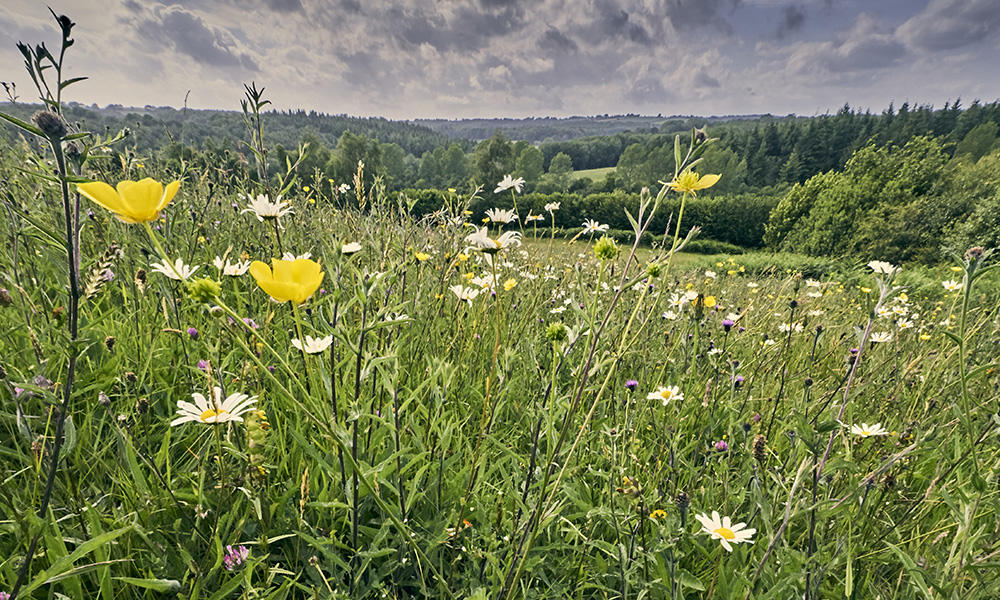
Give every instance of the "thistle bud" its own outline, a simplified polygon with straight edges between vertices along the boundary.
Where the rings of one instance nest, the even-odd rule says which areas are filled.
[[[43,110],[36,113],[32,116],[32,121],[47,137],[49,141],[58,143],[67,133],[67,128],[64,122],[60,116],[54,112],[47,110]]]
[[[149,399],[144,397],[139,399],[136,403],[135,410],[138,415],[144,415],[148,412],[149,408]]]
[[[755,460],[762,463],[765,461],[767,456],[766,451],[766,435],[760,434],[754,438],[752,454]]]
[[[690,506],[690,499],[689,495],[685,492],[681,491],[676,496],[674,500],[675,505],[679,510],[684,511],[688,510]]]
[[[115,347],[116,341],[115,337],[111,336],[106,336],[104,343],[109,352],[110,351],[113,352]]]

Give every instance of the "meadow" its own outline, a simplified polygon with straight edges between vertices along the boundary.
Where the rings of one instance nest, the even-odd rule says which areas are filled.
[[[439,211],[414,215],[407,198],[365,178],[364,165],[330,197],[316,190],[284,200],[298,180],[294,162],[269,172],[260,91],[248,86],[244,109],[257,176],[222,187],[210,169],[168,169],[149,157],[107,151],[123,139],[74,131],[59,117],[60,97],[40,91],[52,109],[23,122],[0,154],[3,244],[0,253],[0,599],[13,598],[718,598],[993,598],[1000,595],[1000,458],[997,395],[998,286],[992,249],[961,249],[948,264],[904,268],[867,255],[827,262],[818,276],[809,259],[792,254],[692,255],[682,252],[699,231],[684,228],[684,203],[720,180],[698,169],[698,158],[712,142],[696,131],[676,142],[675,178],[641,195],[629,246],[604,237],[598,222],[568,240],[546,223],[515,214],[521,182],[509,177],[469,194],[449,193]],[[638,243],[665,203],[681,199],[659,244]],[[494,188],[515,210],[468,211]]]

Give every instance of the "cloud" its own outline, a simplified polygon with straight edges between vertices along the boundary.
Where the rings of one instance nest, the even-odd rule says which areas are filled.
[[[952,50],[977,43],[990,37],[996,37],[1000,27],[1000,3],[995,0],[933,0],[925,10],[906,21],[897,30],[899,37],[909,46],[929,51]]]
[[[212,26],[200,17],[178,6],[171,6],[164,8],[158,7],[142,16],[135,25],[135,30],[138,35],[194,59],[200,64],[227,69],[237,67],[250,71],[259,71],[256,62],[249,53],[241,49],[236,39],[228,30]],[[134,11],[134,7],[126,4],[126,8]]]
[[[775,37],[782,40],[787,34],[795,31],[801,29],[804,24],[806,19],[806,15],[802,8],[793,4],[785,7],[782,12],[782,19],[775,31]]]
[[[662,9],[674,29],[679,32],[692,31],[703,28],[714,28],[727,35],[732,34],[733,30],[731,25],[721,13],[727,10],[732,10],[740,6],[741,0],[662,0]]]
[[[906,53],[906,48],[893,34],[882,30],[880,20],[874,15],[863,13],[857,16],[851,28],[834,36],[833,40],[821,42],[800,42],[791,46],[787,62],[787,71],[800,75],[850,74],[862,71],[887,68],[898,64],[900,60]]]

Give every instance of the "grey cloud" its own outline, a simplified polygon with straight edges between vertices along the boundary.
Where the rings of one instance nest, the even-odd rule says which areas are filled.
[[[646,76],[638,79],[632,83],[624,94],[624,98],[630,102],[639,105],[647,105],[651,104],[662,103],[669,99],[669,95],[660,80],[654,77]]]
[[[593,24],[596,31],[603,39],[625,39],[643,45],[648,45],[652,43],[652,37],[642,23],[632,20],[629,12],[625,10],[618,4],[612,0],[603,0],[594,4],[597,14]]]
[[[427,43],[439,50],[454,50],[466,52],[486,47],[492,38],[505,35],[521,27],[523,22],[520,12],[515,6],[508,5],[495,12],[483,11],[470,7],[462,7],[455,11],[454,18],[450,20],[440,13],[427,14],[422,11],[407,12],[401,9],[389,9],[386,18],[401,24],[403,29],[395,34],[406,42],[417,45]]]
[[[577,43],[554,28],[550,28],[544,33],[539,41],[539,48],[554,54],[560,54],[576,52],[579,49]]]
[[[298,12],[302,10],[301,0],[265,0],[268,7],[277,12],[283,13]]]
[[[675,30],[682,32],[708,27],[714,28],[728,35],[732,33],[732,28],[722,13],[727,10],[733,10],[741,4],[740,0],[663,0],[662,10]]]
[[[189,12],[178,6],[171,6],[161,10],[157,10],[140,20],[136,26],[137,32],[192,58],[200,63],[216,67],[229,68],[238,67],[252,71],[258,71],[258,66],[251,56],[239,49],[233,36],[224,29],[214,27],[195,14]]]
[[[933,0],[926,9],[901,25],[897,30],[898,36],[910,46],[932,51],[951,50],[976,43],[996,34],[1000,28],[1000,3],[995,0]]]
[[[779,24],[775,32],[776,39],[782,39],[788,34],[801,28],[805,24],[806,14],[799,6],[793,4],[784,8],[782,14],[782,20]]]

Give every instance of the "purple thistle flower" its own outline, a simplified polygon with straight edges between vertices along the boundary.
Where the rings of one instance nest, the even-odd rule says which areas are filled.
[[[197,364],[197,368],[203,372],[207,373],[208,371],[208,366],[209,366],[207,361],[203,359],[200,359]]]
[[[754,424],[755,423],[760,423],[761,419],[761,417],[760,413],[755,413],[753,417]]]
[[[729,332],[734,324],[733,320],[728,319],[724,319],[722,322],[723,327],[726,332]]]
[[[188,327],[187,332],[192,339],[197,340],[199,336],[199,333],[197,329],[193,327]]]
[[[627,390],[631,392],[636,390],[638,386],[638,382],[639,381],[630,379],[626,381],[625,386]]]
[[[736,378],[730,378],[733,380],[734,386],[734,387],[738,389],[742,385],[744,381],[744,377],[742,375],[738,375],[734,377]]]
[[[272,365],[269,365],[267,368],[268,371],[273,374],[276,370],[276,367]]]
[[[716,451],[722,452],[727,451],[729,447],[727,442],[723,440],[718,440],[714,446]]]

